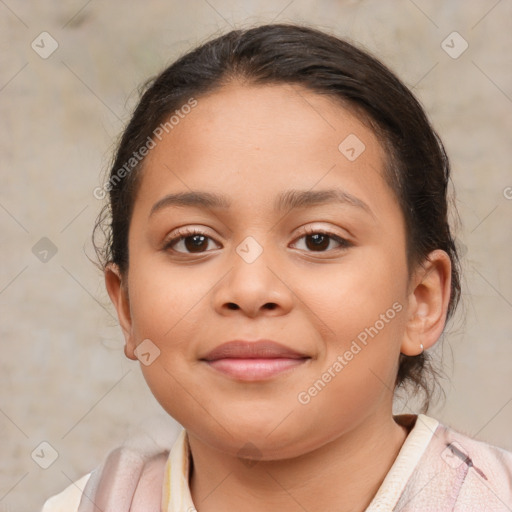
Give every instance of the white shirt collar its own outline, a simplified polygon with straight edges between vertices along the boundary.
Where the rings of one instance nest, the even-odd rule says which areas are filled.
[[[398,501],[411,475],[427,447],[439,424],[437,420],[423,414],[419,414],[413,427],[401,448],[398,455],[366,512],[380,512],[392,510],[394,506]],[[165,468],[164,485],[162,499],[162,510],[166,512],[196,512],[192,499],[189,486],[190,454],[187,432],[184,428],[178,436],[170,452]],[[400,422],[401,417],[397,415],[396,419]]]

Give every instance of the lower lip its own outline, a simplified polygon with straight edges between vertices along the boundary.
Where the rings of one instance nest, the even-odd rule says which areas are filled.
[[[248,381],[255,381],[267,379],[272,377],[294,369],[306,362],[310,358],[281,358],[261,359],[251,358],[247,359],[233,358],[226,358],[213,361],[206,361],[207,364],[214,369],[224,374],[239,380]]]

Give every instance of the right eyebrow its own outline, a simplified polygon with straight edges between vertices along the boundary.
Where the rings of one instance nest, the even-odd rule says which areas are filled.
[[[218,208],[227,209],[232,205],[229,197],[224,195],[202,191],[192,191],[188,192],[182,192],[166,195],[155,203],[152,208],[149,216],[164,208],[175,206],[203,207],[209,209]]]

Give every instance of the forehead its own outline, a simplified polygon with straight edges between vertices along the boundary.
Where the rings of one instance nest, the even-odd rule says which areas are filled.
[[[332,97],[319,94],[296,84],[246,85],[234,82],[212,93],[198,98],[198,105],[173,128],[165,139],[188,149],[202,148],[215,142],[231,142],[233,147],[242,145],[244,149],[264,149],[277,152],[282,159],[288,154],[293,157],[304,152],[321,152],[327,150],[338,157],[338,144],[349,131],[357,132],[367,145],[375,146],[377,142],[374,134],[357,115],[352,113]],[[291,150],[287,154],[279,149]]]
[[[167,132],[146,157],[138,198],[146,202],[146,209],[166,193],[199,189],[210,189],[233,195],[233,204],[267,203],[272,208],[279,192],[290,188],[305,189],[326,188],[342,185],[355,195],[364,195],[380,209],[378,197],[369,198],[368,194],[380,192],[391,195],[383,179],[385,155],[376,135],[363,121],[332,98],[292,84],[262,85],[246,85],[232,83],[210,94],[198,97],[196,106]]]

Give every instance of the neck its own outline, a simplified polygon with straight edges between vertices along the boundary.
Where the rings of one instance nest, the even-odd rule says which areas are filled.
[[[259,512],[263,510],[285,510],[292,512],[335,510],[346,512],[364,511],[370,503],[392,465],[408,433],[405,428],[397,424],[391,415],[384,422],[371,417],[357,428],[326,443],[312,451],[290,459],[266,461],[242,461],[236,457],[229,456],[201,442],[198,438],[189,434],[189,440],[193,461],[190,477],[191,496],[198,512],[213,512],[231,510],[243,512]]]

